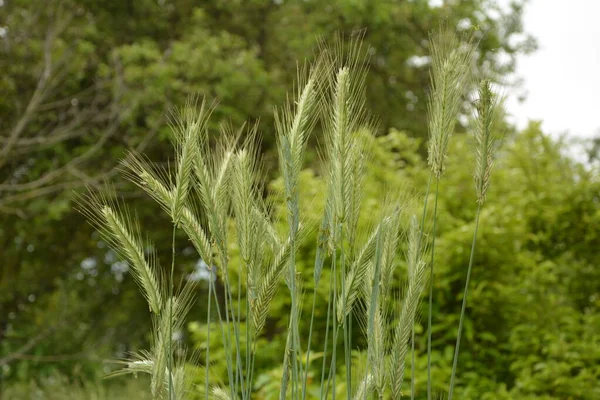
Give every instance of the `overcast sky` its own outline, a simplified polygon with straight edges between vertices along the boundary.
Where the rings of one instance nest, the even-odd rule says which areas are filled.
[[[554,134],[567,132],[571,135],[581,137],[591,137],[596,133],[600,135],[600,0],[531,0],[525,9],[524,22],[524,29],[538,39],[539,49],[530,56],[523,56],[518,59],[517,74],[524,78],[524,85],[527,93],[526,102],[518,103],[515,95],[509,98],[508,110],[514,117],[519,127],[524,127],[529,119],[542,119],[544,131]]]

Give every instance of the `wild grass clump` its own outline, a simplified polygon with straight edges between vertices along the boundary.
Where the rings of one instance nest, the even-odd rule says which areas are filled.
[[[327,320],[317,392],[320,398],[336,398],[338,366],[343,358],[346,398],[403,398],[409,390],[414,399],[414,362],[415,326],[423,293],[429,287],[428,338],[428,399],[431,399],[431,325],[438,195],[450,141],[467,92],[474,87],[472,80],[474,42],[460,39],[445,28],[431,36],[431,89],[428,104],[430,178],[426,189],[421,216],[415,214],[412,200],[404,194],[388,193],[383,202],[381,217],[368,233],[357,228],[363,213],[362,191],[371,136],[376,132],[376,120],[367,112],[365,100],[368,52],[359,33],[344,41],[339,36],[332,46],[322,46],[315,62],[300,69],[291,101],[274,111],[287,230],[278,230],[270,203],[265,199],[256,125],[235,132],[223,127],[215,145],[208,142],[208,123],[214,106],[194,98],[171,117],[176,157],[170,169],[155,168],[140,155],[131,154],[122,162],[126,177],[143,189],[166,212],[173,224],[171,269],[163,274],[151,245],[143,239],[135,215],[111,193],[91,193],[81,199],[81,209],[121,257],[129,262],[132,273],[148,303],[153,319],[152,349],[135,353],[116,374],[145,373],[151,376],[151,391],[154,398],[181,399],[200,391],[208,399],[252,399],[258,339],[264,330],[270,306],[283,280],[291,303],[288,319],[279,398],[305,399],[309,390],[309,370],[317,289],[325,284],[328,291]],[[182,328],[196,288],[190,280],[175,286],[175,230],[182,229],[223,288],[219,299],[215,281],[209,278],[207,335],[210,339],[210,322],[216,318],[226,356],[227,376],[211,376],[211,346],[196,361],[204,365],[204,388],[192,387],[186,372],[186,352],[173,341],[173,333]],[[499,104],[487,79],[480,83],[474,126],[477,160],[475,178],[477,214],[448,397],[452,398],[480,211],[486,195],[498,137],[494,124]],[[326,198],[319,227],[303,225],[300,180],[308,139],[318,127],[326,186]],[[312,228],[317,230],[312,296],[307,296],[296,263],[299,246]],[[367,344],[366,357],[359,371],[352,371],[353,321],[358,321]],[[305,296],[312,302],[310,319],[299,317]],[[236,241],[241,265],[231,265],[231,241]],[[410,389],[405,389],[408,355],[413,359]],[[301,337],[299,325],[308,324],[308,338]],[[240,275],[236,289],[231,283],[232,270]],[[427,209],[430,193],[435,197],[433,212]],[[329,282],[321,281],[323,270],[330,269]],[[395,290],[391,282],[403,281],[403,290]],[[407,265],[406,274],[401,276],[400,264]]]

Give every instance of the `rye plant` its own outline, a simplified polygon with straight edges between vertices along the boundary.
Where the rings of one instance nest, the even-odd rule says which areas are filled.
[[[315,61],[299,69],[293,97],[275,112],[275,124],[287,230],[280,231],[265,193],[258,146],[259,136],[256,124],[234,132],[222,125],[215,144],[209,141],[208,122],[215,105],[194,97],[171,116],[176,161],[168,168],[157,168],[139,154],[129,154],[122,163],[125,175],[158,203],[174,224],[170,270],[164,273],[151,244],[143,238],[136,216],[110,190],[100,193],[91,191],[80,199],[80,207],[111,247],[128,263],[152,314],[152,348],[133,354],[116,374],[145,372],[150,375],[152,398],[183,399],[200,390],[207,399],[253,399],[254,365],[259,352],[256,340],[263,334],[271,303],[284,281],[290,301],[279,398],[306,399],[309,393],[318,392],[321,399],[337,397],[338,378],[343,379],[346,399],[405,398],[407,359],[411,359],[411,399],[415,396],[415,328],[424,291],[428,289],[427,360],[427,398],[431,400],[431,337],[435,244],[439,187],[458,114],[469,90],[473,88],[472,75],[475,46],[472,40],[461,40],[444,27],[431,37],[431,86],[428,108],[430,173],[420,216],[405,194],[386,193],[379,220],[366,234],[358,228],[363,212],[362,192],[371,140],[376,130],[376,121],[367,110],[365,100],[368,54],[359,33],[344,41],[340,35],[331,46],[321,46]],[[215,279],[208,279],[207,337],[210,344],[211,321],[216,320],[225,352],[226,376],[212,376],[210,345],[197,357],[188,354],[172,337],[183,327],[197,287],[190,279],[175,284],[175,232],[181,229],[224,289],[217,294]],[[313,227],[303,225],[300,177],[309,136],[318,130],[327,192],[317,235],[309,319],[299,318],[305,291],[296,260],[300,245]],[[475,182],[477,198],[475,229],[465,286],[448,397],[452,398],[481,208],[485,200],[498,137],[494,127],[499,105],[488,81],[480,83],[474,123],[476,155]],[[323,285],[328,289],[325,342],[312,343],[317,289]],[[352,373],[353,321],[357,322],[367,344],[364,365]],[[204,365],[204,388],[193,388],[186,365],[190,360]],[[308,383],[311,354],[317,344],[323,355],[316,383]],[[241,265],[232,265],[231,242],[236,241]],[[428,198],[435,182],[433,213],[428,211]],[[300,326],[308,321],[308,337],[300,337]],[[321,279],[324,269],[330,269],[328,282]],[[343,378],[338,377],[338,365],[345,364]],[[238,273],[237,287],[232,287],[232,273]],[[404,277],[398,265],[407,265]],[[392,282],[403,281],[401,291]]]

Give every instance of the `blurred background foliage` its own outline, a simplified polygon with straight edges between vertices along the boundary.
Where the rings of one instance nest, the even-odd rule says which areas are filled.
[[[514,70],[516,56],[535,50],[535,40],[527,35],[521,23],[522,0],[501,8],[492,0],[446,1],[436,7],[425,0],[250,1],[136,0],[113,1],[73,0],[4,0],[0,2],[0,256],[0,393],[6,398],[96,398],[145,398],[139,381],[98,381],[115,366],[104,362],[148,345],[149,312],[126,268],[73,207],[73,192],[100,185],[107,177],[136,209],[161,254],[170,253],[170,224],[159,208],[118,176],[117,163],[128,148],[144,152],[151,160],[165,163],[172,157],[167,112],[196,92],[220,103],[211,120],[214,133],[220,123],[237,128],[246,121],[260,121],[266,175],[272,196],[279,196],[272,109],[285,101],[295,77],[298,61],[311,60],[319,38],[366,28],[365,42],[371,46],[367,103],[380,122],[365,183],[365,228],[376,221],[384,188],[405,192],[408,198],[421,198],[428,174],[423,149],[426,138],[427,34],[442,22],[480,37],[478,74],[510,86],[519,82],[506,76]],[[600,211],[597,151],[590,147],[590,162],[572,158],[565,141],[544,135],[538,122],[519,133],[507,124],[507,135],[483,213],[459,369],[458,399],[600,399]],[[433,372],[436,390],[446,391],[475,211],[470,140],[467,134],[456,135],[441,192],[434,301]],[[277,396],[289,301],[283,289],[274,301],[256,364],[256,398]],[[302,174],[304,214],[308,224],[316,223],[324,196],[317,153],[318,133],[309,151],[307,168]],[[183,340],[201,352],[206,345],[206,285],[202,285]],[[181,236],[176,244],[180,275],[205,272],[189,243]],[[312,275],[315,230],[309,232],[296,261],[307,278]],[[425,335],[417,335],[417,390],[423,394],[426,380]],[[326,307],[317,308],[314,343],[322,343]],[[325,306],[327,292],[323,284],[318,299]],[[355,341],[355,357],[361,357],[361,341]],[[225,369],[214,355],[213,371]],[[62,396],[57,388],[70,387]]]

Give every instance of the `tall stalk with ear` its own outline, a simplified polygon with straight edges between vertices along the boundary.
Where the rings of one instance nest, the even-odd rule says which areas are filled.
[[[187,385],[183,364],[173,359],[172,331],[182,328],[185,317],[192,303],[194,284],[188,281],[175,295],[171,288],[165,287],[165,277],[160,271],[156,254],[152,251],[147,254],[148,243],[141,240],[141,232],[137,220],[124,205],[113,199],[113,195],[110,191],[104,194],[91,192],[86,196],[79,198],[80,209],[98,230],[106,241],[122,259],[127,260],[131,268],[131,272],[147,301],[152,314],[153,327],[152,346],[150,350],[134,353],[130,359],[120,362],[127,367],[111,375],[142,372],[151,375],[151,392],[154,399],[165,398],[179,400],[185,397]]]
[[[430,36],[431,50],[430,95],[428,101],[428,122],[429,134],[428,163],[431,169],[423,211],[422,230],[424,226],[428,195],[432,178],[435,178],[435,201],[434,205],[431,252],[431,259],[429,265],[429,277],[427,347],[427,399],[431,400],[431,349],[434,269],[435,257],[435,242],[437,226],[437,213],[439,190],[439,183],[445,168],[445,164],[451,136],[453,135],[457,116],[469,83],[474,49],[471,42],[461,42],[454,33],[450,32],[447,28],[441,28],[438,33]],[[414,387],[411,395],[414,397]]]
[[[280,169],[283,178],[288,220],[290,244],[287,281],[291,297],[291,309],[283,368],[287,370],[287,364],[291,366],[292,374],[291,379],[293,400],[298,397],[298,384],[303,381],[301,390],[304,398],[306,376],[302,373],[302,369],[299,331],[298,326],[298,313],[300,308],[298,300],[300,289],[297,281],[295,260],[300,219],[299,192],[299,174],[302,167],[307,140],[315,124],[318,104],[318,78],[322,66],[317,65],[310,70],[308,74],[303,70],[299,71],[297,86],[297,97],[294,107],[290,104],[276,111],[275,115]],[[285,395],[287,388],[287,379],[283,380],[281,388],[280,397]]]
[[[474,176],[477,195],[477,208],[475,220],[475,226],[466,278],[456,342],[449,391],[448,400],[452,400],[462,332],[466,309],[470,279],[473,265],[477,234],[481,209],[485,200],[490,181],[490,177],[499,138],[498,129],[494,126],[499,112],[499,103],[496,96],[492,91],[490,80],[483,80],[480,84],[478,91],[479,98],[476,102],[476,111],[477,115],[475,121],[474,134],[476,154],[476,171]]]
[[[193,160],[197,153],[197,143],[196,136],[197,132],[204,129],[204,125],[206,121],[204,110],[204,103],[202,103],[202,107],[198,118],[191,114],[197,112],[193,109],[192,104],[188,104],[183,111],[184,116],[181,119],[182,123],[174,124],[174,132],[176,136],[176,159],[177,169],[175,179],[175,186],[172,192],[172,196],[171,213],[173,225],[172,240],[172,261],[168,284],[169,295],[169,299],[173,299],[175,260],[175,240],[176,228],[181,224],[183,211],[191,188],[191,184],[194,165]],[[174,392],[172,368],[173,360],[173,351],[172,346],[173,326],[169,323],[168,338],[168,345],[167,356],[169,376],[169,400],[173,399]],[[173,306],[174,301],[169,301],[169,320],[171,320],[174,311]]]
[[[343,333],[344,356],[346,376],[347,398],[350,399],[352,391],[351,352],[352,342],[350,332],[350,323],[351,315],[347,306],[348,294],[352,293],[347,284],[349,259],[354,253],[357,225],[361,207],[362,185],[364,174],[366,143],[365,138],[373,132],[373,125],[365,106],[365,91],[367,67],[361,35],[357,34],[350,41],[349,45],[343,46],[341,37],[337,37],[336,50],[328,61],[331,69],[323,97],[323,125],[325,133],[325,152],[327,159],[328,196],[326,202],[325,218],[328,222],[330,250],[332,254],[333,300],[331,317],[333,342],[330,372],[332,388],[332,399],[336,397],[336,369],[338,334],[341,327]],[[324,393],[327,397],[329,385],[329,379]]]

